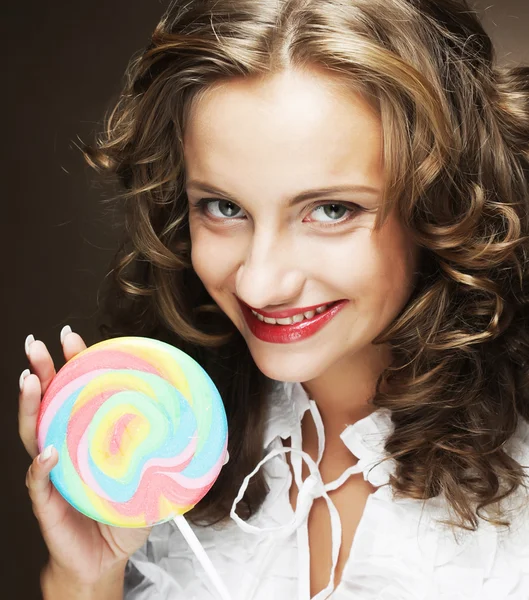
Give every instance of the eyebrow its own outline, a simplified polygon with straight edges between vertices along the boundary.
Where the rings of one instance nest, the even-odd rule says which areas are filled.
[[[328,195],[338,192],[350,191],[371,194],[380,194],[381,190],[367,185],[353,184],[340,185],[308,190],[303,191],[297,194],[288,201],[288,206],[293,206],[301,202],[321,196]],[[227,193],[204,182],[197,180],[192,180],[187,183],[187,187],[203,191],[207,193],[216,194],[220,195],[236,203],[237,199],[231,196]]]

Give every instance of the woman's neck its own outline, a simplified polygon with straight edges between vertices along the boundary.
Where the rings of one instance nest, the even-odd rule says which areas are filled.
[[[346,427],[371,414],[375,409],[370,402],[375,393],[376,382],[380,374],[391,362],[391,356],[387,347],[369,345],[365,352],[333,366],[319,377],[301,384],[310,398],[315,401],[323,422],[326,441],[323,462],[335,462],[341,466],[344,462],[350,462],[352,455],[339,437]],[[303,447],[314,459],[317,455],[318,441],[316,427],[311,414],[307,411],[302,421]]]

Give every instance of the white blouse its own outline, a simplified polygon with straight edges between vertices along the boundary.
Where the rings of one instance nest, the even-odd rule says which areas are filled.
[[[333,569],[336,565],[341,542],[341,520],[327,492],[340,486],[350,474],[362,472],[364,479],[378,489],[368,497],[339,584],[334,588],[331,579],[327,587],[314,596],[312,600],[323,600],[331,596],[332,600],[529,600],[529,494],[521,488],[505,502],[512,530],[496,528],[482,519],[476,532],[458,530],[457,540],[450,529],[436,521],[449,516],[441,496],[424,501],[393,498],[388,475],[394,472],[395,461],[389,458],[377,466],[373,465],[384,457],[384,440],[393,428],[388,410],[380,409],[346,428],[341,435],[344,444],[360,460],[335,482],[323,484],[317,463],[301,450],[301,420],[306,410],[312,411],[319,437],[319,459],[324,449],[324,430],[315,402],[309,399],[301,383],[278,383],[271,395],[264,446],[265,458],[246,479],[234,503],[239,502],[252,475],[262,468],[270,491],[258,512],[245,524],[233,509],[228,524],[205,527],[192,527],[234,600],[310,600],[310,565],[307,519],[314,498],[324,497],[331,513]],[[173,522],[154,527],[146,544],[131,557],[126,569],[124,599],[129,600],[217,600],[217,596],[200,564]],[[517,431],[506,445],[506,451],[521,464],[529,476],[529,424],[522,420]],[[284,455],[289,451],[299,491],[295,514],[288,498],[293,476]],[[302,461],[307,462],[311,475],[301,482]],[[281,440],[291,437],[291,448],[284,447]]]

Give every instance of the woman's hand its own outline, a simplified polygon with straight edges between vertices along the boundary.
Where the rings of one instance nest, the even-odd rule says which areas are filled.
[[[49,570],[79,585],[95,585],[123,566],[130,555],[143,545],[151,528],[134,529],[111,527],[93,520],[80,513],[64,499],[50,482],[49,473],[58,461],[57,449],[47,448],[38,456],[36,427],[41,399],[56,374],[53,361],[44,343],[28,336],[25,344],[31,371],[27,369],[20,375],[21,391],[19,397],[19,432],[23,443],[30,456],[34,459],[27,473],[26,481],[35,514],[50,555]],[[60,334],[66,362],[87,347],[81,337],[66,327]]]

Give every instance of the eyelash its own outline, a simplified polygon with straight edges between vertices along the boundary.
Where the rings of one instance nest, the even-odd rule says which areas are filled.
[[[339,221],[324,223],[320,222],[318,223],[324,227],[335,227],[351,220],[358,213],[364,210],[359,206],[352,203],[325,202],[316,204],[310,206],[309,214],[319,207],[332,205],[345,207],[351,215],[342,217]],[[199,210],[200,214],[204,215],[214,220],[221,221],[232,221],[237,219],[239,217],[225,218],[224,219],[210,215],[206,210],[208,205],[213,202],[219,202],[223,201],[230,202],[239,208],[235,203],[225,199],[205,198],[201,198],[196,202],[191,205]]]

